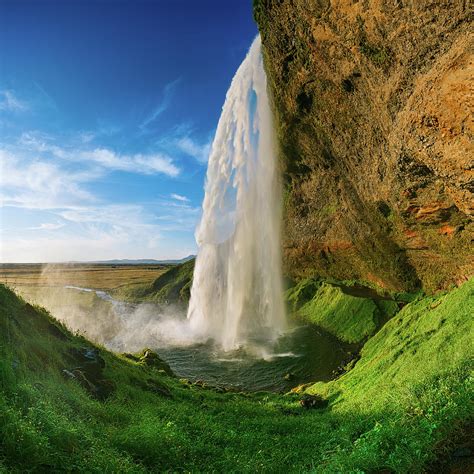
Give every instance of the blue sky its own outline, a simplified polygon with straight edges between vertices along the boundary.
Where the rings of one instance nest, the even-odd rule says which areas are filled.
[[[180,0],[106,1],[80,0],[44,1],[0,0],[0,192],[1,262],[35,262],[124,258],[179,258],[195,252],[194,228],[199,218],[208,152],[230,81],[258,31],[252,17],[251,0]]]

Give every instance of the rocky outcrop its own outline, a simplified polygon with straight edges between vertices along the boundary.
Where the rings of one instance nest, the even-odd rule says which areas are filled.
[[[144,366],[150,367],[155,369],[169,376],[173,377],[175,376],[172,370],[168,364],[164,360],[160,358],[158,354],[149,348],[145,348],[138,354],[123,353],[123,356],[140,364]]]
[[[420,286],[430,291],[463,281],[474,272],[474,261],[472,257],[473,223],[474,89],[472,12],[467,1],[424,0],[419,2],[400,0],[381,2],[377,0],[254,0],[254,13],[262,38],[265,62],[281,149],[281,161],[284,179],[284,260],[287,273],[293,277],[314,276],[365,280],[390,289],[411,290]]]
[[[114,382],[106,378],[103,373],[106,364],[98,349],[89,347],[84,347],[78,348],[74,347],[69,350],[69,355],[76,367],[68,369],[63,369],[62,373],[65,378],[71,379],[77,381],[92,397],[102,401],[106,400],[113,392],[115,388]]]

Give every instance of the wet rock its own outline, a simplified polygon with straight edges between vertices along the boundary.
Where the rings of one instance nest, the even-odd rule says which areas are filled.
[[[78,381],[80,385],[92,394],[96,394],[97,390],[96,386],[87,378],[86,372],[80,369],[81,368],[77,368],[72,371],[74,378],[74,379]]]
[[[115,385],[113,381],[106,379],[96,379],[90,376],[91,374],[79,369],[75,369],[73,372],[75,378],[81,386],[87,390],[92,396],[98,400],[103,401],[107,399],[111,395],[115,389]]]
[[[83,347],[81,348],[74,348],[70,350],[70,353],[83,370],[92,376],[96,377],[101,375],[103,370],[105,367],[105,361],[100,355],[98,350],[94,348]]]
[[[145,349],[139,359],[140,362],[150,367],[152,367],[158,370],[162,370],[169,376],[175,376],[171,369],[169,365],[158,356],[158,354],[150,349]]]
[[[348,372],[353,369],[355,365],[360,358],[361,357],[359,353],[355,352],[349,352],[346,357],[336,369],[332,372],[333,377],[338,377]]]
[[[307,409],[323,409],[327,407],[329,403],[329,401],[325,399],[318,395],[315,395],[305,394],[300,398],[299,402],[301,406]]]

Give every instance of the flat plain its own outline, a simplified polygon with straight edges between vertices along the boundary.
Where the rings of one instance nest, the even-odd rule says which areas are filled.
[[[167,270],[170,266],[162,265],[128,265],[106,264],[66,264],[0,264],[0,282],[14,288],[41,286],[53,287],[74,286],[104,290],[109,290],[125,284],[138,283],[150,283]]]

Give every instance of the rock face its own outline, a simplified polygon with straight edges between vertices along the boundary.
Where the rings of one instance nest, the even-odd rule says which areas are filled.
[[[420,287],[430,291],[463,281],[474,272],[472,253],[473,227],[474,85],[472,14],[467,0],[389,0],[254,0],[254,13],[262,38],[265,62],[280,144],[284,182],[284,261],[287,273],[296,278],[315,275],[340,279],[362,279],[393,290],[410,290]]]

